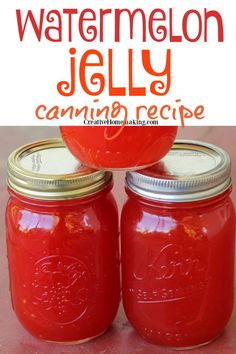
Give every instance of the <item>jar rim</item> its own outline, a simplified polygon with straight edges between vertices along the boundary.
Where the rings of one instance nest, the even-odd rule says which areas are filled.
[[[173,202],[190,202],[212,198],[224,192],[232,186],[231,171],[231,165],[229,156],[226,151],[214,145],[199,141],[185,140],[176,140],[170,152],[160,161],[154,165],[143,170],[132,172],[127,172],[126,177],[126,187],[136,194],[151,200]]]
[[[54,138],[45,140],[38,141],[22,146],[11,153],[8,159],[8,166],[7,181],[8,187],[18,194],[34,199],[47,200],[60,200],[80,198],[94,194],[103,189],[112,181],[113,176],[110,171],[99,171],[88,167],[79,162],[68,150],[62,140],[58,138]]]

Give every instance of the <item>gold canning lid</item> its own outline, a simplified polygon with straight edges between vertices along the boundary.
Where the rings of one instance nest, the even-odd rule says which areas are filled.
[[[10,189],[19,194],[30,198],[44,200],[61,200],[79,198],[91,195],[105,188],[112,180],[112,173],[108,171],[98,171],[85,166],[74,157],[68,150],[60,138],[39,141],[25,145],[17,149],[9,156],[8,163],[8,170],[7,183]]]

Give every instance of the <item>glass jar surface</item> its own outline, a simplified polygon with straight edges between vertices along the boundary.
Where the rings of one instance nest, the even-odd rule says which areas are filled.
[[[140,127],[134,126],[114,127],[109,126],[105,127],[101,126],[94,127],[90,126],[71,127],[61,127],[61,133],[64,140],[73,155],[85,164],[96,168],[118,170],[122,169],[124,170],[139,169],[153,164],[161,159],[170,149],[176,136],[177,131],[177,127],[172,126]]]
[[[190,348],[206,344],[220,335],[224,329],[232,313],[234,294],[234,254],[235,232],[235,212],[230,196],[231,186],[229,160],[227,154],[213,146],[202,143],[179,141],[174,146],[169,155],[158,164],[146,170],[128,173],[126,178],[128,199],[123,208],[121,220],[122,256],[122,287],[124,308],[129,321],[142,337],[155,344],[178,348]],[[190,158],[193,164],[188,163]]]
[[[72,168],[73,173],[69,173],[70,168],[78,163],[59,140],[51,140],[24,147],[9,158],[9,170],[8,181],[10,196],[6,212],[8,259],[9,263],[10,283],[12,302],[15,313],[22,324],[31,334],[43,340],[66,343],[77,343],[86,341],[98,336],[105,332],[111,324],[117,312],[120,299],[119,265],[118,224],[118,215],[116,203],[111,192],[112,182],[112,176],[110,172],[100,172],[89,170],[81,165]],[[27,168],[34,165],[34,179]],[[59,158],[60,154],[67,156],[65,162]],[[18,173],[12,171],[14,163],[18,168]],[[44,169],[50,169],[50,174],[45,173]],[[49,161],[50,153],[53,158]],[[63,176],[62,170],[67,171]]]

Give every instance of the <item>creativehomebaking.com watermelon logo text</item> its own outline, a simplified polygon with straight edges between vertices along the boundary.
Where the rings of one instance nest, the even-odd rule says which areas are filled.
[[[55,120],[68,119],[68,122],[76,119],[80,125],[84,121],[95,122],[99,120],[106,121],[119,118],[125,124],[130,119],[156,121],[160,120],[171,121],[178,125],[185,126],[187,120],[192,119],[203,120],[206,115],[205,106],[199,102],[197,106],[191,107],[179,97],[168,103],[168,94],[171,90],[172,78],[173,49],[160,50],[159,43],[168,43],[178,45],[182,43],[207,43],[211,40],[217,43],[224,42],[224,28],[222,16],[218,11],[205,9],[201,12],[193,9],[184,12],[179,20],[180,26],[179,31],[173,26],[175,11],[171,8],[167,9],[155,8],[149,12],[139,8],[131,10],[126,8],[102,8],[95,10],[91,8],[80,9],[72,8],[60,9],[62,10],[52,9],[47,12],[44,8],[37,11],[30,10],[26,11],[16,10],[16,16],[19,41],[24,42],[28,30],[33,32],[36,41],[46,41],[56,43],[66,42],[69,46],[65,53],[65,59],[69,73],[63,77],[63,72],[58,73],[59,79],[55,87],[60,98],[73,98],[75,102],[83,102],[83,96],[90,99],[89,104],[57,105],[50,107],[41,102],[35,109],[35,115],[38,120]],[[123,46],[126,42],[138,41],[145,47],[140,49]],[[114,72],[121,72],[124,77],[124,85],[117,85]],[[81,52],[80,46],[75,46],[74,43],[86,43],[91,45],[90,49]],[[104,106],[100,99],[105,97],[115,99]],[[137,85],[140,73],[146,79],[145,84]],[[104,48],[103,44],[112,38],[113,44],[110,48]],[[131,103],[135,101],[135,105],[124,103],[122,99],[128,97]],[[111,20],[112,25],[108,34],[106,22]],[[153,98],[153,104],[147,105],[146,97]],[[159,104],[158,99],[165,97],[167,102]],[[160,61],[156,60],[156,51],[161,55]],[[126,65],[122,68],[121,61],[125,58]],[[147,43],[152,43],[151,49],[146,49]],[[195,33],[191,30],[194,21]],[[123,31],[124,25],[127,30]]]

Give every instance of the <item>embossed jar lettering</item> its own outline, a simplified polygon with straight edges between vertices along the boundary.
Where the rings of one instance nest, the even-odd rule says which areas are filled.
[[[205,246],[203,237],[203,244],[201,250],[199,246],[197,250],[192,246],[186,246],[170,243],[159,248],[142,245],[137,241],[135,245],[137,251],[140,255],[133,264],[134,269],[133,274],[130,274],[129,281],[129,291],[134,297],[138,303],[159,303],[186,299],[190,297],[198,295],[202,293],[206,287],[209,280],[207,273],[208,267],[209,254],[207,246]]]
[[[64,256],[49,256],[41,259],[35,263],[32,275],[32,293],[34,306],[38,306],[42,315],[56,324],[69,324],[74,322],[84,316],[91,301],[91,281],[95,282],[97,279],[89,279],[89,272],[85,264],[74,257]]]
[[[154,254],[153,249],[148,249],[144,254],[143,261],[136,265],[141,269],[137,271],[134,271],[134,278],[138,280],[143,280],[146,278],[151,278],[160,280],[164,280],[171,279],[177,277],[187,277],[191,278],[197,273],[201,273],[205,271],[205,266],[194,252],[193,247],[189,246],[186,250],[183,246],[171,243],[166,245],[162,248],[158,254]],[[140,267],[140,263],[142,264]]]

